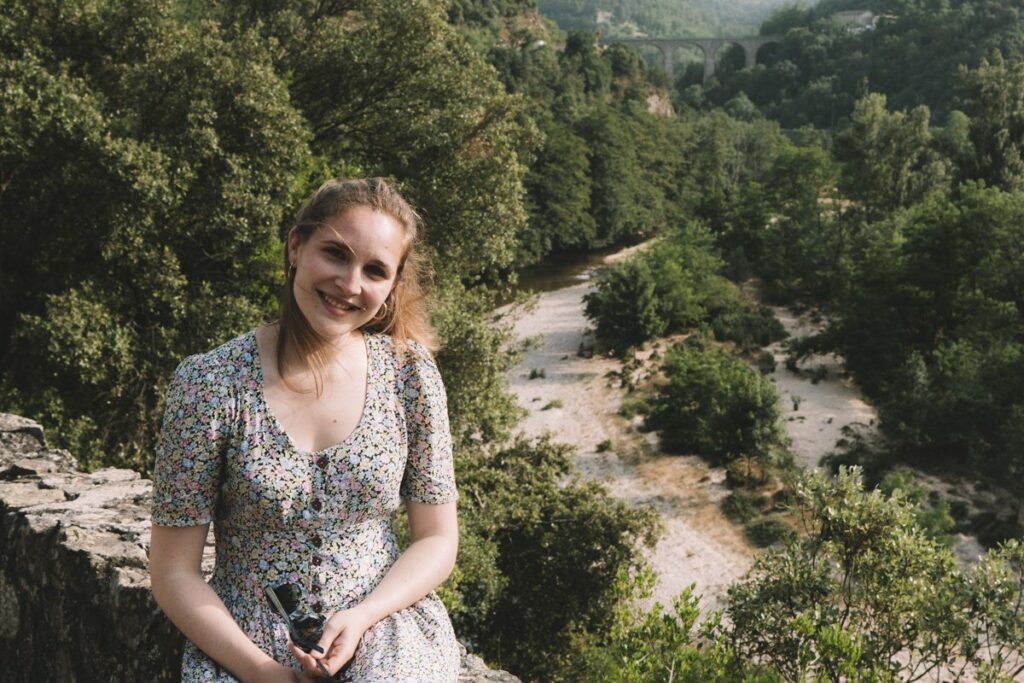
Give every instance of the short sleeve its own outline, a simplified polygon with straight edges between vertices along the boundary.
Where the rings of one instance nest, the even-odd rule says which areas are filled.
[[[203,355],[187,357],[177,368],[168,390],[161,432],[158,442],[153,476],[154,486],[152,520],[155,524],[175,527],[201,525],[213,521],[222,475],[222,463],[229,436],[228,401],[227,389],[222,380],[203,360]]]
[[[454,474],[452,444],[447,409],[447,399],[440,373],[430,353],[421,345],[410,342],[407,358],[399,370],[398,388],[403,403],[408,440],[408,457],[399,493],[403,499],[432,504],[441,504],[456,501],[457,495]]]

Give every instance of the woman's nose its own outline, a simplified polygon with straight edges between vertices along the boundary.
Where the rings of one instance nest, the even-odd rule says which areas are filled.
[[[359,294],[361,290],[361,280],[358,268],[350,267],[343,267],[337,274],[335,279],[338,286],[347,293],[354,294]]]

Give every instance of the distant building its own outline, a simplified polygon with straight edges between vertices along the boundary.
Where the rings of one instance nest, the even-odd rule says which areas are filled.
[[[610,24],[613,18],[613,11],[602,10],[598,9],[596,13],[596,24]]]
[[[850,33],[860,33],[866,31],[875,29],[880,16],[875,14],[869,10],[848,10],[836,12],[831,15],[832,19],[845,26]]]

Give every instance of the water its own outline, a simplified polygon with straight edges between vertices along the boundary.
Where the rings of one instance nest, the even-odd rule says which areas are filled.
[[[550,261],[526,267],[518,272],[518,281],[512,293],[528,292],[543,293],[554,291],[568,287],[593,279],[597,273],[605,264],[605,258],[622,250],[622,247],[615,247],[597,251],[578,254],[567,254],[555,257]]]

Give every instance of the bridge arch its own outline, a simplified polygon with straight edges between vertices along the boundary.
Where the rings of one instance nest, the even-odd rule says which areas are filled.
[[[706,38],[615,38],[604,40],[606,44],[619,44],[653,46],[660,50],[665,70],[671,82],[674,77],[674,66],[673,53],[679,47],[696,47],[704,54],[704,81],[714,75],[718,52],[725,46],[732,44],[737,45],[744,51],[745,61],[745,68],[753,68],[756,64],[757,53],[763,45],[771,43],[780,43],[783,36],[770,35],[766,36]]]

